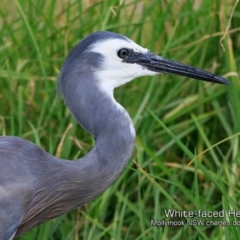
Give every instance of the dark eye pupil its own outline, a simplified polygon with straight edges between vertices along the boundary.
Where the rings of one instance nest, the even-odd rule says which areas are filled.
[[[125,48],[121,49],[120,49],[117,54],[118,54],[118,57],[122,58],[122,59],[128,56],[129,54],[129,50]]]

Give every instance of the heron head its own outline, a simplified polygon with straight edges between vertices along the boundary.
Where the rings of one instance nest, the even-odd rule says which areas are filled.
[[[200,80],[219,83],[222,84],[230,84],[228,81],[211,73],[161,57],[152,53],[147,49],[140,46],[126,37],[112,32],[101,31],[89,35],[81,41],[78,44],[70,53],[68,58],[71,58],[71,65],[75,62],[76,67],[93,74],[91,78],[96,80],[99,88],[112,95],[114,88],[122,85],[138,77],[150,75],[151,76],[161,73],[170,73],[184,76]]]

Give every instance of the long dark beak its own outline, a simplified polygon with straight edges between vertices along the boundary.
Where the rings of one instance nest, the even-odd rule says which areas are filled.
[[[153,54],[149,52],[145,54],[133,51],[134,50],[129,50],[129,55],[125,58],[122,60],[125,62],[132,63],[136,63],[144,67],[149,70],[156,72],[163,73],[168,73],[189,77],[194,79],[206,81],[216,83],[230,85],[231,83],[227,80],[221,77],[200,69],[198,69],[194,67],[182,64],[171,60],[165,59],[157,55]]]

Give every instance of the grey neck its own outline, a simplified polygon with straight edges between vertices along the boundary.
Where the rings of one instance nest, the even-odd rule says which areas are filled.
[[[95,138],[96,142],[94,147],[87,155],[80,159],[73,162],[76,170],[76,181],[80,181],[75,193],[74,194],[79,196],[81,204],[85,203],[101,193],[111,185],[118,177],[125,167],[131,157],[134,145],[135,134],[131,119],[125,109],[121,106],[110,96],[100,90],[97,85],[95,80],[90,77],[88,82],[85,79],[72,76],[72,81],[68,81],[64,87],[67,91],[62,91],[65,101],[71,112],[81,126],[91,134]],[[81,75],[77,74],[77,76],[88,77],[88,76],[82,73]]]

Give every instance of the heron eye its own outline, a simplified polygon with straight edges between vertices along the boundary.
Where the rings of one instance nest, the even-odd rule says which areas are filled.
[[[118,57],[122,59],[123,59],[129,55],[129,50],[127,48],[124,48],[120,49],[117,53]]]

